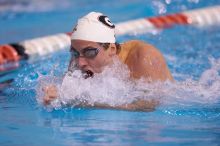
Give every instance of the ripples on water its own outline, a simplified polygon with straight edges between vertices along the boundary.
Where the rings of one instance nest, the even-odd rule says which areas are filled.
[[[74,98],[78,98],[88,100],[92,104],[95,102],[108,103],[112,105],[116,105],[131,102],[137,98],[146,99],[157,99],[161,101],[160,107],[174,105],[183,107],[188,106],[214,104],[218,103],[220,96],[218,92],[220,90],[219,79],[219,54],[216,50],[220,47],[218,41],[219,37],[218,28],[215,34],[215,30],[199,31],[193,28],[187,28],[181,29],[178,28],[173,30],[166,30],[166,33],[160,32],[150,35],[124,36],[118,39],[121,41],[126,41],[130,39],[140,39],[151,43],[161,50],[167,60],[172,73],[176,79],[175,83],[166,82],[162,83],[147,84],[142,80],[131,82],[128,78],[128,71],[124,66],[116,62],[115,69],[111,68],[107,68],[103,73],[90,79],[86,80],[82,79],[79,72],[74,72],[73,76],[78,77],[67,77],[62,85],[62,75],[66,67],[68,61],[59,58],[58,52],[52,57],[42,59],[38,62],[34,62],[26,65],[19,73],[15,81],[15,87],[10,88],[14,91],[25,91],[25,97],[27,91],[36,92],[39,103],[43,94],[40,89],[36,89],[36,83],[44,86],[51,83],[55,83],[59,88],[60,97],[58,102],[54,102],[53,107],[60,108],[60,102],[69,102]],[[114,12],[110,13],[117,21],[121,21],[134,18],[150,15],[156,15],[186,10],[189,9],[211,5],[216,1],[211,1],[201,4],[199,0],[189,0],[184,3],[174,0],[169,0],[163,1],[161,0],[128,2],[127,0],[122,0],[113,8],[124,7],[130,7],[130,5],[134,5],[131,9],[138,5],[138,13],[135,8],[134,13],[119,18],[114,16]],[[40,1],[35,0],[29,1],[25,0],[21,1],[14,0],[12,1],[0,0],[2,16],[9,18],[10,13],[51,11],[55,10],[59,4],[61,9],[68,8],[79,5],[81,6],[93,8],[98,1],[94,0],[90,3],[85,1],[73,2],[66,0],[61,3],[58,1]],[[104,1],[101,5],[105,7],[110,4]],[[209,63],[207,58],[206,54],[210,54]],[[173,37],[179,34],[183,34],[178,37]],[[54,64],[59,64],[57,69]],[[146,4],[140,7],[140,3]],[[55,73],[49,73],[52,69]],[[79,10],[80,14],[83,11]]]
[[[129,74],[126,67],[116,61],[113,67],[106,68],[104,72],[92,78],[84,80],[78,71],[65,77],[63,84],[62,77],[67,68],[69,59],[69,54],[66,49],[48,56],[26,61],[24,63],[15,75],[14,81],[10,87],[1,92],[0,101],[1,106],[0,111],[3,116],[1,116],[0,132],[3,136],[0,140],[3,145],[51,145],[145,145],[149,144],[154,145],[179,145],[183,144],[200,145],[219,145],[219,126],[220,110],[219,106],[220,96],[220,55],[219,51],[220,45],[219,41],[220,37],[219,28],[205,29],[200,30],[196,28],[183,26],[185,27],[177,27],[153,34],[135,35],[130,35],[119,37],[117,41],[122,42],[133,39],[139,39],[150,43],[156,46],[164,55],[176,81],[175,83],[166,82],[162,83],[147,84],[142,80],[133,82],[128,79]],[[0,41],[4,43],[13,42],[45,35],[68,31],[72,28],[72,24],[77,17],[95,9],[106,13],[116,22],[162,14],[177,12],[189,9],[198,8],[218,4],[219,0],[211,0],[207,1],[195,0],[188,0],[183,2],[178,0],[137,0],[133,1],[125,0],[106,1],[90,0],[89,2],[85,0],[75,1],[65,0],[61,3],[57,0],[50,0],[46,1],[38,0],[0,0],[0,23],[2,28],[0,32],[2,36]],[[92,104],[96,101],[113,105],[132,102],[135,98],[146,99],[156,99],[160,101],[160,105],[156,109],[156,111],[148,113],[138,112],[131,112],[107,110],[98,110],[67,108],[62,108],[61,103],[71,102],[75,98],[82,100],[87,100]],[[59,99],[51,104],[52,112],[46,112],[41,104],[43,94],[41,88],[50,84],[56,84],[59,88]],[[7,37],[8,33],[13,35]],[[100,4],[97,8],[97,2]]]

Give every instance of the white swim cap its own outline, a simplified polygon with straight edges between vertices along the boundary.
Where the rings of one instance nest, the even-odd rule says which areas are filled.
[[[83,40],[96,42],[105,43],[115,43],[115,26],[109,19],[109,18],[101,13],[95,12],[90,12],[90,13],[83,17],[78,20],[77,24],[73,30],[73,32],[71,36],[71,40]]]

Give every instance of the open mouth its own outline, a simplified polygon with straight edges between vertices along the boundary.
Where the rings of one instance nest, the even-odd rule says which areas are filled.
[[[86,71],[84,71],[83,74],[84,78],[86,79],[90,77],[93,77],[94,73],[92,71],[88,70]]]

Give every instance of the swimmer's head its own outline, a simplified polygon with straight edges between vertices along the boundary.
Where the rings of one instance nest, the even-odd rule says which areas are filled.
[[[115,26],[109,19],[109,18],[101,13],[96,12],[92,12],[88,14],[79,19],[73,30],[71,37],[71,49],[70,49],[72,56],[71,62],[75,62],[75,67],[79,68],[80,69],[89,76],[93,76],[94,73],[98,73],[102,72],[103,68],[107,65],[112,63],[112,56],[116,55],[120,47],[121,46],[116,43],[115,36]]]
[[[82,40],[95,42],[106,43],[115,43],[115,26],[109,19],[109,18],[101,13],[95,12],[90,12],[90,13],[86,15],[79,19],[76,25],[73,30],[71,37],[71,40]]]

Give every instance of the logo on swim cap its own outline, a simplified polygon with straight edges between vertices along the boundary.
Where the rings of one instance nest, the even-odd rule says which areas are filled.
[[[98,19],[100,22],[107,26],[111,28],[115,28],[115,25],[111,22],[107,16],[101,15],[103,16],[99,16]]]
[[[77,24],[73,29],[72,33],[73,32],[77,31]]]

